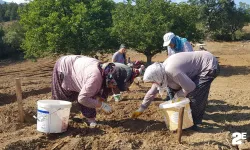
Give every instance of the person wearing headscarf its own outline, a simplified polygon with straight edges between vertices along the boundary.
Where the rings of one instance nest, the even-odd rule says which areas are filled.
[[[188,42],[186,38],[183,38],[178,36],[171,32],[166,33],[163,37],[164,43],[163,42],[163,47],[168,47],[168,57],[169,57],[174,54],[182,52],[192,52],[194,51],[192,45]],[[172,99],[171,95],[173,94],[173,90],[172,92],[171,88],[167,88],[167,92],[168,94],[166,100],[168,100]]]
[[[128,63],[126,61],[126,48],[125,44],[121,44],[119,50],[113,54],[112,59],[113,64],[115,62],[124,64]]]
[[[163,47],[168,47],[168,57],[174,54],[181,52],[190,52],[194,51],[192,46],[188,41],[186,38],[183,38],[178,36],[171,32],[166,33],[163,37],[164,43],[163,42]]]
[[[142,114],[144,110],[148,107],[156,95],[159,90],[160,94],[167,86],[175,91],[175,97],[186,97],[190,99],[190,105],[192,110],[192,114],[194,122],[194,127],[198,127],[196,125],[202,123],[203,116],[208,100],[208,96],[210,88],[212,81],[216,78],[219,73],[219,65],[217,59],[210,53],[206,51],[191,52],[193,53],[187,52],[179,53],[171,56],[162,63],[155,63],[149,66],[145,71],[143,78],[144,82],[148,82],[153,83],[151,89],[147,92],[139,109],[135,111],[131,116],[135,118]],[[158,90],[154,90],[157,88]]]
[[[69,55],[59,58],[56,62],[53,70],[52,81],[52,98],[56,100],[63,100],[72,101],[77,100],[79,106],[82,113],[86,118],[90,126],[95,128],[96,124],[95,116],[96,118],[96,108],[100,108],[107,113],[111,113],[112,111],[111,107],[106,103],[104,101],[108,96],[112,88],[116,88],[117,85],[112,75],[115,69],[115,65],[112,63],[108,63],[102,64],[99,60],[92,58],[84,56],[76,55]]]
[[[114,78],[117,83],[117,87],[118,87],[120,91],[127,91],[129,90],[129,86],[133,83],[134,79],[140,75],[142,75],[143,72],[145,68],[144,65],[140,65],[142,66],[138,69],[134,68],[124,64],[118,63],[114,63],[116,67],[116,68],[113,75]]]

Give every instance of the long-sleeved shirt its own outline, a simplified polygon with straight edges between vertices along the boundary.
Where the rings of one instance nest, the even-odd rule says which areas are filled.
[[[78,101],[83,105],[87,107],[94,108],[96,108],[98,101],[92,97],[98,94],[101,89],[102,84],[103,80],[101,73],[98,67],[99,63],[100,63],[98,60],[84,56],[74,55],[67,55],[69,56],[64,56],[59,59],[59,64],[57,70],[58,71],[63,73],[64,74],[64,78],[62,84],[62,88],[66,89],[64,90],[79,92]]]
[[[205,77],[209,72],[214,70],[217,69],[218,60],[210,53],[206,51],[197,51],[195,52],[184,52],[173,55],[163,62],[164,70],[167,75],[167,85],[171,88],[177,90],[181,90],[177,92],[178,96],[185,96],[196,88],[196,85],[194,81],[198,80],[201,77]],[[146,94],[142,103],[141,107],[146,108],[150,105],[151,101],[153,100],[158,91],[156,86],[153,84],[151,88]]]
[[[187,41],[186,41],[183,46],[182,50],[179,52],[192,52],[193,50],[193,48],[191,44]],[[169,57],[174,54],[176,54],[176,51],[169,46],[168,47],[168,57]]]

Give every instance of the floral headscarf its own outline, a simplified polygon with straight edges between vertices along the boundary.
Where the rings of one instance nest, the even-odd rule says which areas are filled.
[[[113,77],[113,74],[115,70],[115,64],[113,63],[105,63],[101,65],[102,71],[102,75],[106,81],[106,86],[108,86],[111,82],[113,85],[117,85],[117,84]]]
[[[112,89],[108,88],[108,87],[110,83],[116,86],[117,84],[113,77],[113,74],[115,70],[115,64],[113,63],[103,63],[105,64],[100,64],[100,70],[103,78],[103,82],[102,87],[100,92],[100,96],[105,99],[109,96],[108,95],[112,92]]]

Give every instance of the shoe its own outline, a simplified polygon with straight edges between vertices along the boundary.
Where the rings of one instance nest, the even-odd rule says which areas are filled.
[[[97,123],[95,122],[91,122],[89,126],[91,128],[95,128],[97,125]]]
[[[195,123],[194,125],[188,128],[184,129],[184,131],[187,130],[200,131],[200,129]]]
[[[86,118],[90,128],[95,128],[97,125],[95,118]]]

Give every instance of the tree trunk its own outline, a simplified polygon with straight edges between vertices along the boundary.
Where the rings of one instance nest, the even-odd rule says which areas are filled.
[[[147,59],[147,66],[151,65],[152,61],[152,55],[146,55]]]

